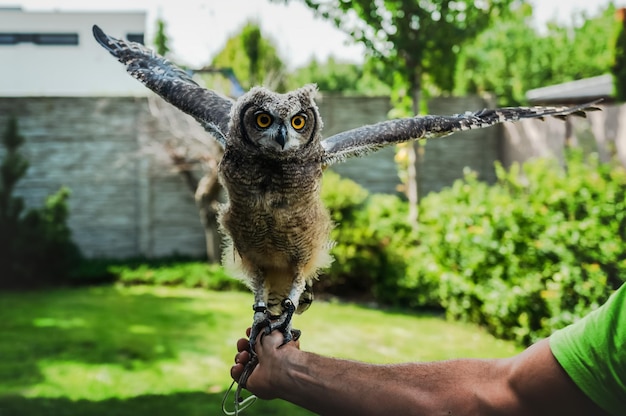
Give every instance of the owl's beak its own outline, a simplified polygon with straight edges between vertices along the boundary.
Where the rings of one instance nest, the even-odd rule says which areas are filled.
[[[285,144],[287,140],[287,131],[285,127],[281,125],[279,129],[277,134],[274,136],[274,140],[284,149]]]

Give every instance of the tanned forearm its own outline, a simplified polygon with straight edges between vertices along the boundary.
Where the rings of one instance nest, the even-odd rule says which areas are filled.
[[[324,415],[344,415],[349,414],[372,415],[392,414],[413,415],[480,415],[499,414],[491,411],[493,400],[506,401],[506,397],[499,398],[501,387],[495,380],[502,380],[504,367],[494,361],[472,360],[459,360],[430,363],[413,363],[393,365],[373,365],[343,360],[332,359],[300,351],[288,359],[288,369],[275,380],[276,392],[284,399]]]
[[[299,350],[297,342],[281,346],[283,337],[279,335],[270,334],[257,343],[259,364],[248,380],[247,389],[264,399],[281,398],[322,415],[344,415],[348,414],[371,415],[399,414],[404,415],[478,415],[482,416],[495,415],[543,415],[566,414],[570,416],[603,414],[576,386],[553,357],[547,339],[538,343],[513,358],[486,360],[468,359],[421,363],[411,363],[392,365],[374,365],[346,360],[330,358]],[[237,380],[248,360],[247,340],[241,339],[238,343],[238,353],[231,373]]]

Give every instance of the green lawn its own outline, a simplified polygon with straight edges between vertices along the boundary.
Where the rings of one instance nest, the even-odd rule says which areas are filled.
[[[245,293],[154,287],[106,287],[0,293],[0,416],[27,415],[151,415],[221,415],[221,399],[230,382],[229,371],[235,352],[234,342],[242,336],[252,317],[252,296]],[[519,350],[512,344],[495,339],[474,326],[447,322],[437,316],[394,313],[348,304],[316,302],[305,315],[295,317],[295,326],[303,331],[302,348],[322,354],[380,363],[446,359],[457,357],[495,357],[510,356]],[[287,403],[276,400],[268,402],[258,401],[243,414],[306,415],[311,414]]]

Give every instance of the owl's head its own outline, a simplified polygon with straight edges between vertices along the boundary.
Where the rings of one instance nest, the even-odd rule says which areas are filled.
[[[314,100],[317,90],[316,85],[308,85],[294,91],[283,94],[273,92],[263,87],[255,87],[238,99],[237,103],[233,106],[230,121],[230,140],[241,140],[244,145],[250,145],[269,153],[283,154],[307,146],[315,146],[319,145],[322,123],[319,112]]]

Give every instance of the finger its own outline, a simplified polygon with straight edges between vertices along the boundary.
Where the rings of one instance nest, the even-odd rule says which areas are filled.
[[[249,346],[249,340],[244,338],[240,338],[237,342],[237,350],[240,352],[244,351],[248,351],[250,347]]]
[[[246,334],[248,338],[250,337],[251,329],[251,327],[248,327],[246,331]]]
[[[240,378],[244,370],[244,365],[242,364],[235,364],[235,365],[231,367],[230,373],[233,380],[238,381]]]
[[[247,351],[243,351],[235,355],[235,364],[241,364],[245,365],[250,359],[250,353]]]
[[[279,331],[273,331],[267,335],[263,330],[257,339],[258,345],[269,348],[275,349],[280,347],[284,343],[284,338],[283,334]]]

